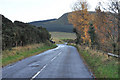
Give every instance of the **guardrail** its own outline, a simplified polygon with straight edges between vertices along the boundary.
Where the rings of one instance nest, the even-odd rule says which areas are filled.
[[[120,58],[120,55],[113,54],[111,53],[107,53],[109,58],[109,56],[112,56],[118,58]]]

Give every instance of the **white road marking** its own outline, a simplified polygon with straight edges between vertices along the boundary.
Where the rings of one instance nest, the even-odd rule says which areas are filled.
[[[48,64],[44,65],[46,66],[42,66],[44,67],[34,75],[31,80],[32,80],[40,74],[44,68],[46,68]]]
[[[30,80],[32,80],[38,76],[48,65],[49,64],[47,64],[43,66],[41,70],[36,73]],[[52,58],[51,62],[57,58],[57,56],[58,56],[62,53],[61,51],[58,55]]]
[[[61,52],[57,55],[59,55],[63,52]]]
[[[55,57],[50,61],[52,62],[56,57]]]

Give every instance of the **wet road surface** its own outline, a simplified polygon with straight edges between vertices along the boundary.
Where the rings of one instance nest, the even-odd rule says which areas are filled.
[[[62,44],[59,44],[57,48],[49,50],[39,54],[22,60],[10,65],[6,66],[2,69],[2,77],[5,78],[30,78],[32,80],[36,78],[92,78],[90,73],[87,68],[84,64],[76,48],[75,47]]]

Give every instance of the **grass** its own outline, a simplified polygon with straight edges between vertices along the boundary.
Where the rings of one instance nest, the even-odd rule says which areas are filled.
[[[89,49],[88,47],[84,47],[84,48],[80,46],[77,45],[77,48],[80,54],[83,58],[84,60],[87,64],[97,79],[98,78],[120,78],[119,76],[120,76],[118,72],[119,68],[119,64],[118,59],[117,59],[113,57],[108,57],[107,55],[100,52],[98,52],[94,50]]]
[[[50,33],[53,38],[64,39],[76,39],[76,37],[75,33],[71,33],[61,32],[50,32]]]
[[[76,37],[75,33],[71,33],[61,32],[50,32],[51,36],[52,36],[53,40],[54,41],[58,44],[64,44],[64,41],[62,40],[67,39],[74,39],[72,40],[76,39]]]
[[[31,56],[39,54],[44,51],[45,51],[49,49],[55,48],[56,46],[57,45],[53,44],[48,43],[50,44],[40,43],[41,44],[37,44],[29,45],[21,47],[22,46],[13,48],[10,50],[6,50],[2,52],[3,56],[2,54],[2,66],[6,66],[7,65],[18,61]]]

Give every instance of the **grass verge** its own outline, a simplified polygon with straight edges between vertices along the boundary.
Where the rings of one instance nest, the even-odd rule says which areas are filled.
[[[84,47],[84,48],[79,45],[76,46],[81,56],[82,56],[84,60],[87,64],[97,79],[98,78],[113,78],[117,79],[120,78],[119,76],[120,76],[118,73],[119,71],[118,72],[119,68],[119,64],[118,59],[117,59],[113,57],[109,57],[105,54],[98,52],[94,50],[89,49],[88,47]]]
[[[49,49],[55,48],[57,46],[55,44],[47,43],[40,43],[41,44],[26,45],[28,46],[19,47],[11,48],[13,49],[9,50],[2,51],[2,66],[6,66],[7,65],[18,61],[31,56],[39,54],[44,51],[48,50]]]

